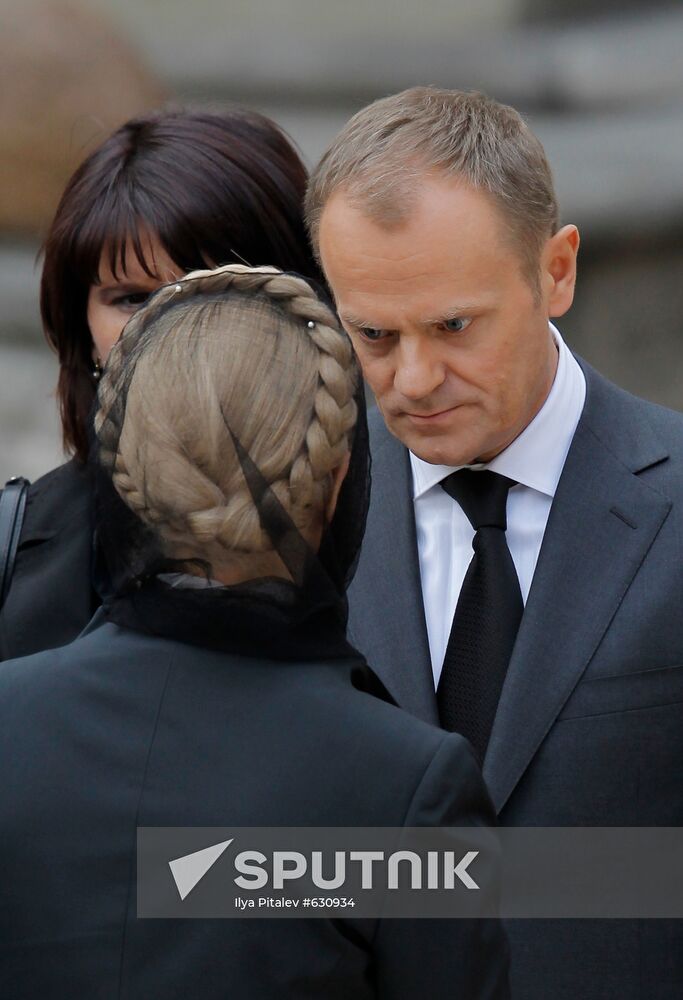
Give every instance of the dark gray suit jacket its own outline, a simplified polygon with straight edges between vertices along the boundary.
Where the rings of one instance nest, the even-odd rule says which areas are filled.
[[[683,825],[683,514],[683,416],[641,400],[615,387],[582,362],[587,381],[587,399],[556,493],[525,611],[500,701],[483,770],[502,824],[509,825]],[[351,589],[350,639],[366,656],[399,705],[429,722],[438,720],[422,601],[407,450],[387,432],[378,413],[371,418],[373,473],[371,511],[359,569]],[[513,995],[523,1000],[590,1000],[609,996],[625,1000],[664,1000],[683,995],[683,934],[678,924],[656,922],[554,922],[540,926],[529,921],[511,925]]]

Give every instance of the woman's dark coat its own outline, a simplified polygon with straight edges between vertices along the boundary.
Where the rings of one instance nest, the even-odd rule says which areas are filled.
[[[92,586],[92,493],[88,468],[73,459],[45,475],[30,486],[11,587],[0,615],[0,660],[23,656],[42,650],[63,645],[75,638],[89,622],[100,601]]]
[[[281,661],[189,645],[172,638],[148,636],[108,621],[103,610],[86,634],[68,646],[0,664],[0,764],[4,776],[0,812],[2,902],[0,909],[0,995],[4,1000],[132,998],[258,1000],[365,1000],[377,996],[394,1000],[507,998],[505,945],[498,924],[482,920],[348,921],[324,919],[145,920],[136,918],[135,851],[137,826],[458,826],[494,822],[493,811],[466,741],[423,723],[358,688],[357,677],[369,674],[355,653],[326,661]]]

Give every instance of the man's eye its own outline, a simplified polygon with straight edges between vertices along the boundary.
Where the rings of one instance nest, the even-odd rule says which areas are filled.
[[[468,327],[471,322],[471,318],[461,317],[455,317],[455,318],[444,320],[442,324],[445,329],[450,332],[461,332]]]
[[[368,341],[375,342],[382,339],[387,335],[385,330],[374,328],[363,327],[358,329],[362,337]]]

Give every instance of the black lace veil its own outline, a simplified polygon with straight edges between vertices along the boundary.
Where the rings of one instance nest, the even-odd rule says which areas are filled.
[[[104,581],[103,604],[106,616],[124,626],[197,644],[278,658],[345,656],[346,590],[357,565],[369,500],[370,465],[362,379],[350,343],[320,291],[305,279],[273,269],[231,266],[195,273],[159,289],[131,320],[109,358],[98,392],[93,460],[96,485],[96,547]],[[294,483],[294,463],[314,454],[350,452],[349,465],[331,521],[324,526],[319,548],[304,536],[289,502],[295,487],[274,485],[269,452],[278,450],[279,428],[267,426],[263,403],[264,385],[283,395],[312,424],[294,460],[283,472]],[[183,491],[193,462],[202,474],[216,460],[214,439],[222,441],[226,462],[239,463],[240,503],[255,506],[260,529],[257,554],[241,549],[239,541],[202,543],[201,534],[207,517],[213,525],[236,499],[203,482],[213,506],[209,512],[184,509]],[[234,337],[247,335],[256,323],[272,349],[264,351],[257,370],[242,371]],[[313,342],[320,357],[319,372],[307,381],[295,362],[278,370],[279,356],[287,353],[297,337],[309,353]],[[284,573],[253,568],[232,584],[216,579],[216,561],[258,567],[261,553],[276,554]],[[216,390],[215,366],[207,365],[202,342],[220,336],[220,365],[229,366],[230,391]],[[157,402],[169,400],[183,409],[182,434],[164,424]],[[197,398],[182,398],[187,382],[185,366],[196,367],[203,391]],[[155,388],[149,406],[134,380],[145,377]],[[203,423],[204,407],[211,407],[213,426],[219,425],[220,436],[210,435]],[[236,393],[247,405],[248,420],[233,418]],[[171,449],[155,451],[154,440],[165,442],[175,434]],[[134,476],[130,473],[131,430],[138,434],[133,452]],[[163,486],[151,504],[151,479]],[[196,529],[191,546],[184,541],[189,523]],[[180,455],[178,469],[164,455]]]

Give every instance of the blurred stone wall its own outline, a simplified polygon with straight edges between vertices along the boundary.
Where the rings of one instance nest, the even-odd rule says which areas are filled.
[[[428,0],[422,5],[397,4],[394,0],[349,0],[343,5],[322,5],[312,0],[194,0],[77,0],[82,26],[69,37],[70,52],[81,51],[83,85],[70,87],[79,99],[95,98],[96,110],[79,108],[51,131],[47,106],[29,94],[38,78],[58,92],[61,76],[50,51],[68,34],[62,22],[75,0],[0,0],[1,48],[9,8],[62,10],[52,31],[35,31],[36,51],[13,65],[11,76],[26,102],[11,109],[20,126],[31,124],[47,141],[48,153],[79,153],[114,124],[105,126],[106,103],[136,79],[138,90],[123,118],[156,100],[161,92],[195,102],[237,100],[268,112],[287,129],[312,164],[348,117],[370,99],[416,83],[482,89],[522,109],[543,141],[554,169],[564,221],[577,222],[583,234],[576,305],[560,325],[571,345],[609,376],[635,392],[683,410],[681,311],[683,304],[683,74],[683,9],[678,5],[636,2],[618,9],[607,0],[565,6],[559,21],[557,5],[539,0],[481,0],[476,5],[454,0]],[[59,454],[57,422],[50,394],[55,375],[54,362],[41,340],[36,305],[35,236],[17,238],[18,230],[6,222],[0,247],[0,479],[18,471],[33,477],[53,464]],[[38,176],[42,156],[26,147],[25,170]],[[33,208],[55,200],[39,183]],[[0,87],[0,127],[9,103]],[[7,204],[13,201],[14,184],[4,185]]]
[[[38,306],[38,275],[34,259],[67,178],[91,148],[104,136],[131,116],[165,101],[167,92],[157,73],[149,70],[126,32],[103,10],[79,0],[0,0],[0,259],[0,485],[11,474],[23,474],[33,479],[61,460],[60,431],[53,394],[57,369],[54,357],[41,340]]]
[[[165,98],[165,90],[143,64],[136,52],[105,15],[76,0],[0,0],[0,161],[3,182],[0,186],[0,232],[5,238],[12,233],[37,239],[53,214],[65,180],[96,141],[140,110],[158,105]]]

